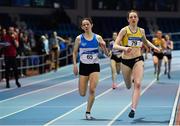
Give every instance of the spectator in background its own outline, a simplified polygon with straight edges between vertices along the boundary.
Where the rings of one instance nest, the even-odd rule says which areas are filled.
[[[5,72],[6,84],[6,88],[10,88],[9,80],[10,68],[14,68],[13,69],[14,74],[17,87],[21,87],[21,85],[18,80],[19,76],[18,78],[18,72],[17,65],[16,56],[17,54],[16,49],[19,45],[19,44],[18,40],[17,35],[14,30],[14,27],[9,27],[8,33],[4,36],[3,35],[3,40],[7,42],[8,44],[9,42],[9,46],[6,47],[4,51],[5,67]]]
[[[1,41],[5,41],[3,40],[4,38],[4,37],[7,33],[6,29],[1,27],[0,40]],[[0,57],[4,56],[3,55],[4,49],[4,47],[0,47]],[[5,81],[5,73],[3,70],[1,77],[2,80]],[[1,65],[1,69],[4,69],[5,65],[4,62],[0,62],[2,63],[0,65]]]
[[[45,55],[49,55],[49,43],[48,38],[45,37],[47,36],[42,35],[41,37],[43,46],[42,47],[42,51]]]
[[[25,63],[25,62],[24,58],[21,58],[23,55],[24,57],[24,52],[23,54],[24,48],[24,36],[23,32],[20,32],[19,35],[19,45],[17,49],[17,55],[20,56],[20,58],[18,58],[18,62],[20,67],[22,67]],[[25,69],[20,69],[20,75],[23,76],[27,73],[26,72]]]
[[[24,36],[23,32],[20,32],[19,35],[19,45],[17,49],[17,52],[19,56],[23,56],[24,54]]]
[[[26,34],[28,37],[29,44],[31,48],[32,51],[36,50],[36,45],[37,47],[36,43],[35,36],[34,32],[30,29],[29,29],[25,32],[28,32]]]
[[[30,56],[32,51],[29,40],[27,33],[21,32],[20,31],[19,40],[19,49],[18,47],[19,52],[18,50],[20,56]],[[26,66],[28,62],[28,58],[26,57],[22,59],[21,59],[23,63],[23,66]],[[23,69],[23,73],[21,73],[21,77],[22,76],[26,75],[26,69]]]
[[[59,59],[58,59],[60,54],[60,50],[59,43],[62,42],[68,43],[70,42],[66,40],[59,36],[57,36],[57,32],[54,31],[52,34],[52,35],[49,41],[49,46],[51,54],[52,64],[52,70],[53,68],[56,72],[59,64]]]
[[[26,35],[25,33],[23,36],[23,44],[24,48],[23,52],[25,56],[27,56],[31,55],[32,51],[28,37],[27,33]]]
[[[49,59],[49,42],[45,35],[42,35],[40,39],[40,65],[41,65],[39,70],[41,74],[42,73],[45,72],[46,68],[48,68],[48,66],[47,62]]]
[[[49,38],[48,34],[45,34],[45,36],[42,36],[43,40],[43,43],[44,47],[43,45],[45,52],[45,61],[44,62],[46,63],[45,67],[45,71],[50,71],[50,54],[49,43],[49,39],[47,38]]]
[[[6,29],[2,29],[2,27],[0,27],[0,42],[3,42],[3,36],[5,36],[7,32],[6,33]],[[0,46],[0,57],[2,55],[3,49],[4,48],[1,44]]]
[[[2,28],[0,24],[0,43],[2,40]],[[3,61],[0,59],[0,71],[1,70],[3,69]],[[2,48],[3,48],[0,44],[0,58],[2,57]],[[0,72],[0,80],[3,79],[3,75],[2,72]]]
[[[72,47],[74,44],[74,40],[70,37],[68,37],[69,44],[68,42],[69,46],[68,44],[68,52],[70,55],[73,51],[73,47]]]

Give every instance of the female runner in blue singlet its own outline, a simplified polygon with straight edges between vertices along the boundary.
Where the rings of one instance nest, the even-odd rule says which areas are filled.
[[[81,96],[85,96],[88,86],[88,81],[89,83],[89,95],[86,112],[85,116],[87,120],[90,120],[94,119],[91,115],[91,109],[93,105],[95,97],[95,93],[96,87],[98,83],[99,79],[100,66],[99,65],[98,51],[99,45],[105,52],[105,54],[108,54],[108,51],[106,47],[106,44],[101,36],[92,32],[92,30],[93,24],[91,19],[89,18],[85,18],[81,20],[81,27],[84,32],[76,37],[73,53],[73,71],[75,75],[78,75],[78,73],[77,60],[76,62],[77,56],[78,51],[79,49],[80,60],[79,69],[79,92]]]

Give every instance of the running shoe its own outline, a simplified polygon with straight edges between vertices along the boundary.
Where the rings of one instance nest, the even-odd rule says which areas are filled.
[[[164,75],[168,74],[167,73],[167,70],[165,68]]]
[[[156,75],[156,71],[154,71],[154,75]]]
[[[87,113],[85,114],[86,120],[94,120],[95,118],[90,115],[92,114]]]
[[[114,82],[112,85],[112,89],[116,89],[117,87],[117,86]]]
[[[156,80],[159,81],[159,76],[158,74]]]
[[[171,79],[170,73],[166,74],[168,75],[168,79]]]
[[[22,85],[18,82],[16,82],[17,87],[20,88],[21,86]]]
[[[134,110],[131,110],[128,116],[130,117],[128,118],[134,118],[135,112]]]

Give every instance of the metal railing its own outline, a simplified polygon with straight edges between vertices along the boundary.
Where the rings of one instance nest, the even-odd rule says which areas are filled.
[[[48,72],[52,70],[51,67],[52,62],[51,57],[50,55],[48,59],[45,57],[48,55],[31,55],[29,56],[17,56],[18,69],[20,77],[21,76],[26,76],[28,71],[36,71],[36,73],[40,74],[44,73],[48,71]],[[72,63],[72,52],[74,43],[70,44],[68,44],[65,48],[60,50],[60,55],[58,59],[59,61],[59,67]],[[0,60],[0,80],[4,79],[5,77],[5,68],[4,57],[1,57]]]

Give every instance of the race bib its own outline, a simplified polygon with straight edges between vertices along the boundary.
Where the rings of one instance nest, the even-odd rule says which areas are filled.
[[[169,49],[163,51],[165,52],[163,53],[167,54],[171,54],[171,50]]]
[[[82,55],[80,58],[81,62],[87,64],[91,64],[98,63],[98,56],[97,55],[89,54],[84,54],[86,55]]]
[[[87,57],[88,60],[93,60],[93,55],[92,54],[88,54]]]
[[[133,47],[142,47],[142,42],[141,38],[135,37],[129,37],[128,40],[128,46]]]

